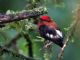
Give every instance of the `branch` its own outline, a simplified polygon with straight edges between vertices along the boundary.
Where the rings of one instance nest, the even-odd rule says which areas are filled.
[[[0,45],[0,53],[7,53],[17,57],[22,59],[23,60],[36,60],[32,58],[31,57],[27,57],[21,54],[17,53],[14,52],[8,49],[3,46]]]
[[[33,53],[32,42],[30,39],[30,36],[27,34],[23,34],[24,37],[28,43],[28,53],[30,57],[33,57]]]
[[[21,33],[17,34],[14,38],[11,39],[9,43],[5,44],[5,47],[9,48],[10,47],[15,44],[16,44],[16,42],[20,37],[21,39]]]
[[[37,17],[46,13],[46,10],[44,8],[40,7],[41,8],[36,8],[32,10],[28,11],[24,10],[26,11],[22,11],[18,13],[14,14],[4,14],[6,15],[0,14],[0,24],[8,23],[16,21],[25,20],[25,19]]]
[[[65,40],[63,47],[61,49],[60,53],[58,55],[58,59],[56,60],[61,60],[63,56],[64,51],[70,38],[71,38],[76,28],[76,26],[80,19],[80,9],[78,9],[77,12],[77,19],[73,21],[69,28],[69,31],[68,31],[64,40]]]
[[[31,57],[33,57],[33,53],[32,49],[33,51],[32,47],[32,43],[28,34],[23,34],[23,35],[21,33],[17,34],[13,39],[12,38],[10,42],[4,45],[7,49],[8,48],[12,46],[15,47],[15,48],[18,53],[18,50],[16,46],[17,39],[18,41],[19,39],[20,38],[23,36],[26,40],[28,43],[28,52],[29,50],[28,55]]]

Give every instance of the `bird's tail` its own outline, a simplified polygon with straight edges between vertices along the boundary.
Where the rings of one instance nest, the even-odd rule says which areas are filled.
[[[62,48],[64,44],[64,43],[60,41],[61,42],[55,43]]]
[[[63,43],[62,43],[58,45],[61,47],[63,47]]]

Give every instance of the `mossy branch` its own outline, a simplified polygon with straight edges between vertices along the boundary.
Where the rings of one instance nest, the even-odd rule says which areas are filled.
[[[77,23],[80,21],[80,8],[78,8],[76,16],[76,18],[72,23],[69,28],[69,31],[68,31],[64,40],[65,40],[64,45],[61,49],[59,55],[58,53],[58,57],[57,60],[61,60],[63,56],[63,54],[68,42],[73,35],[76,28]]]
[[[1,54],[6,53],[7,53],[19,58],[23,60],[36,60],[30,57],[27,57],[21,54],[17,53],[14,52],[5,47],[0,45],[0,54],[3,53]]]
[[[42,7],[38,7],[40,8],[34,8],[36,9],[25,11],[27,10],[23,10],[19,12],[15,12],[11,14],[12,13],[8,14],[0,14],[0,25],[6,23],[8,23],[16,21],[24,20],[30,18],[34,18],[44,14],[47,13],[46,8]]]

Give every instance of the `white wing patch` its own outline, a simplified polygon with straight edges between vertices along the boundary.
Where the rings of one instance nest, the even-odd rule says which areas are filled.
[[[54,38],[53,34],[49,34],[51,35],[49,36],[50,38]]]
[[[46,36],[52,39],[55,38],[60,38],[59,35],[55,35],[55,36],[52,34],[47,33]]]
[[[54,38],[53,34],[46,33],[46,36],[52,38]]]
[[[46,33],[46,35],[48,38],[50,34],[48,33]]]
[[[62,32],[61,32],[58,30],[56,30],[57,34],[61,37],[63,37]]]

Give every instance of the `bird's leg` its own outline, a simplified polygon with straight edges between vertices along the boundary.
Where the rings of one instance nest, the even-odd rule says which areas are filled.
[[[43,47],[47,48],[48,47],[53,43],[54,42],[52,42],[48,40],[47,40],[44,45]]]
[[[48,40],[45,41],[43,47],[39,50],[43,50],[49,47],[50,47],[53,42],[52,42]]]

